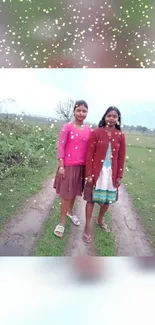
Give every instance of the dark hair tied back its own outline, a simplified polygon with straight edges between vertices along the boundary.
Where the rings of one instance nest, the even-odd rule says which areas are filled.
[[[76,101],[74,107],[73,111],[75,111],[76,108],[83,105],[88,111],[88,106],[87,102],[83,100],[78,100],[80,101]]]

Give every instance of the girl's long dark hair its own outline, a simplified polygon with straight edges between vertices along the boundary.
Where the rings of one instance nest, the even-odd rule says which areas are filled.
[[[117,129],[121,131],[121,114],[118,108],[117,108],[113,106],[112,106],[110,107],[109,107],[103,116],[101,120],[98,125],[98,127],[105,127],[106,125],[105,118],[107,114],[111,111],[115,111],[118,115],[118,120],[119,124],[115,126],[116,128]]]

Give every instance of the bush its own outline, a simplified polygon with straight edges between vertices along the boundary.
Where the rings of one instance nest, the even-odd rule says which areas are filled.
[[[19,172],[24,174],[24,168],[31,169],[36,168],[38,169],[42,167],[56,155],[57,131],[56,127],[47,124],[39,126],[34,124],[20,124],[15,121],[6,121],[0,120],[0,178],[3,179],[11,175],[15,175],[19,173]]]

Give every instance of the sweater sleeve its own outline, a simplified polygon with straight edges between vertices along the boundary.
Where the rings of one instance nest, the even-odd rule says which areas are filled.
[[[117,178],[121,178],[123,177],[124,169],[126,154],[126,141],[125,136],[122,132],[121,138],[121,142],[118,154],[118,165],[117,174]]]
[[[67,141],[69,133],[69,124],[65,124],[65,126],[64,124],[61,130],[60,130],[58,142],[57,158],[58,159],[64,159],[65,157],[65,148]]]
[[[86,156],[86,179],[88,176],[92,176],[93,170],[93,159],[96,147],[96,133],[93,131],[92,131],[88,142]]]

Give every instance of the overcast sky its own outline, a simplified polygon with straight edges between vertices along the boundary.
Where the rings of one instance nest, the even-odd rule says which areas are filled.
[[[155,128],[155,93],[153,84],[155,79],[155,69],[46,69],[0,69],[0,100],[6,99],[11,97],[16,100],[17,105],[6,105],[5,109],[11,112],[19,113],[23,111],[27,114],[55,117],[55,108],[60,100],[64,100],[71,98],[75,100],[79,99],[83,99],[88,102],[89,108],[88,121],[98,123],[107,108],[111,105],[116,106],[122,111],[123,123],[128,124],[141,125],[145,125],[151,128]]]

